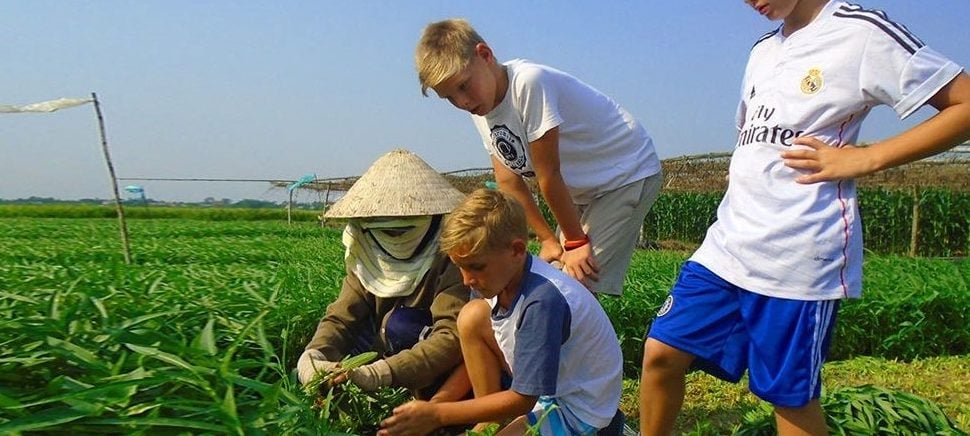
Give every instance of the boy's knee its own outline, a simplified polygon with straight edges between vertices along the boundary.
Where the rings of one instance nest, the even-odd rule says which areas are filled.
[[[663,371],[686,372],[695,357],[687,352],[678,349],[651,338],[646,340],[642,366],[644,372],[653,371]]]
[[[490,317],[491,309],[486,301],[482,299],[472,299],[463,306],[457,317],[457,326],[460,338],[470,337],[468,335],[480,335],[483,330],[483,326],[487,324],[489,328],[489,333],[491,330]]]

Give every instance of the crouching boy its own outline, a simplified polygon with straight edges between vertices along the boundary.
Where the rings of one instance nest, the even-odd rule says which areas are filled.
[[[622,355],[614,329],[595,297],[581,283],[527,252],[528,234],[524,208],[510,196],[499,191],[481,189],[473,193],[449,215],[442,230],[440,248],[458,266],[465,284],[473,289],[473,298],[460,312],[458,322],[461,347],[474,398],[466,401],[435,403],[414,401],[396,408],[393,415],[382,422],[382,435],[423,434],[440,427],[458,424],[495,422],[505,425],[499,434],[523,434],[531,427],[537,427],[542,435],[593,434],[607,426],[616,413],[620,398],[622,378]]]

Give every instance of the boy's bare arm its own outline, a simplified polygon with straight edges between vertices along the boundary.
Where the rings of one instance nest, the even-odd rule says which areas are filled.
[[[848,147],[835,148],[813,137],[799,137],[793,142],[812,149],[789,150],[781,153],[786,165],[792,168],[811,171],[795,180],[799,183],[811,183],[860,177],[882,170],[895,167],[943,152],[970,138],[970,76],[964,71],[933,96],[928,103],[940,111],[934,116],[896,136],[864,148]]]
[[[511,390],[505,390],[474,399],[455,402],[433,403],[421,401],[411,401],[394,409],[394,414],[381,422],[382,429],[377,434],[383,436],[410,435],[424,435],[440,427],[481,422],[503,422],[529,412],[537,402],[537,397],[523,395]]]
[[[570,240],[581,239],[585,234],[581,226],[578,212],[573,203],[567,187],[562,177],[559,155],[559,129],[556,127],[549,130],[539,138],[529,144],[533,164],[539,189],[554,215],[565,239]]]
[[[556,219],[566,241],[583,240],[586,236],[582,227],[578,211],[573,203],[567,187],[562,177],[559,155],[559,128],[555,127],[549,130],[529,145],[539,188]],[[589,243],[574,249],[563,253],[561,257],[564,265],[564,271],[588,286],[587,278],[597,279],[599,268]]]
[[[522,205],[525,211],[528,224],[534,231],[541,246],[539,256],[546,261],[551,262],[559,259],[562,253],[562,249],[554,232],[543,217],[535,201],[529,188],[521,177],[507,168],[495,157],[491,156],[492,163],[496,178],[501,190],[510,194]]]

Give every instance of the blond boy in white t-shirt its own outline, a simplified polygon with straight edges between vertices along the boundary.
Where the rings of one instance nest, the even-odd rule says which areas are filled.
[[[561,261],[564,271],[583,283],[594,292],[620,295],[628,267],[645,216],[658,195],[662,179],[660,164],[651,138],[643,126],[615,101],[569,74],[547,66],[521,59],[500,63],[489,46],[465,20],[452,19],[431,23],[425,28],[416,51],[416,62],[423,93],[429,88],[458,108],[470,113],[489,153],[499,189],[510,193],[525,207],[529,224],[540,242],[539,257],[548,262]],[[523,178],[534,178],[541,194],[555,218],[560,233],[558,237],[545,220]]]

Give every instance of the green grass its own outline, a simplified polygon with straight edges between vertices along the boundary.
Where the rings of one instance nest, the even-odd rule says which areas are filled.
[[[339,230],[305,222],[289,226],[279,221],[207,221],[191,219],[139,219],[130,221],[134,265],[123,265],[114,219],[0,218],[0,434],[22,431],[69,432],[196,432],[249,434],[320,433],[336,429],[301,391],[290,372],[328,302],[334,298],[343,276]],[[926,358],[952,352],[965,343],[967,319],[956,317],[967,312],[967,262],[872,256],[867,261],[867,296],[856,305],[859,319],[873,322],[867,331],[846,330],[835,338],[847,348],[888,353],[915,353],[904,361],[879,365],[880,360],[834,362],[827,367],[826,384],[839,387],[839,367],[847,364],[846,386],[869,383],[905,389],[938,401],[963,428],[967,428],[967,386],[953,380],[967,380],[968,357]],[[637,252],[624,298],[603,300],[622,340],[629,373],[636,375],[642,350],[641,338],[686,256],[686,252]],[[725,429],[754,404],[754,398],[735,385],[725,385],[703,375],[693,375],[684,428],[707,425]]]
[[[970,355],[964,356],[936,357],[907,362],[865,357],[827,363],[823,371],[823,397],[834,391],[869,384],[910,393],[931,400],[939,405],[951,420],[963,431],[970,431]],[[747,377],[737,384],[727,383],[703,373],[688,373],[684,407],[677,423],[677,433],[727,434],[743,420],[744,415],[759,408],[760,401],[747,390]],[[638,428],[638,394],[639,382],[628,378],[625,382],[621,407],[631,425]]]

